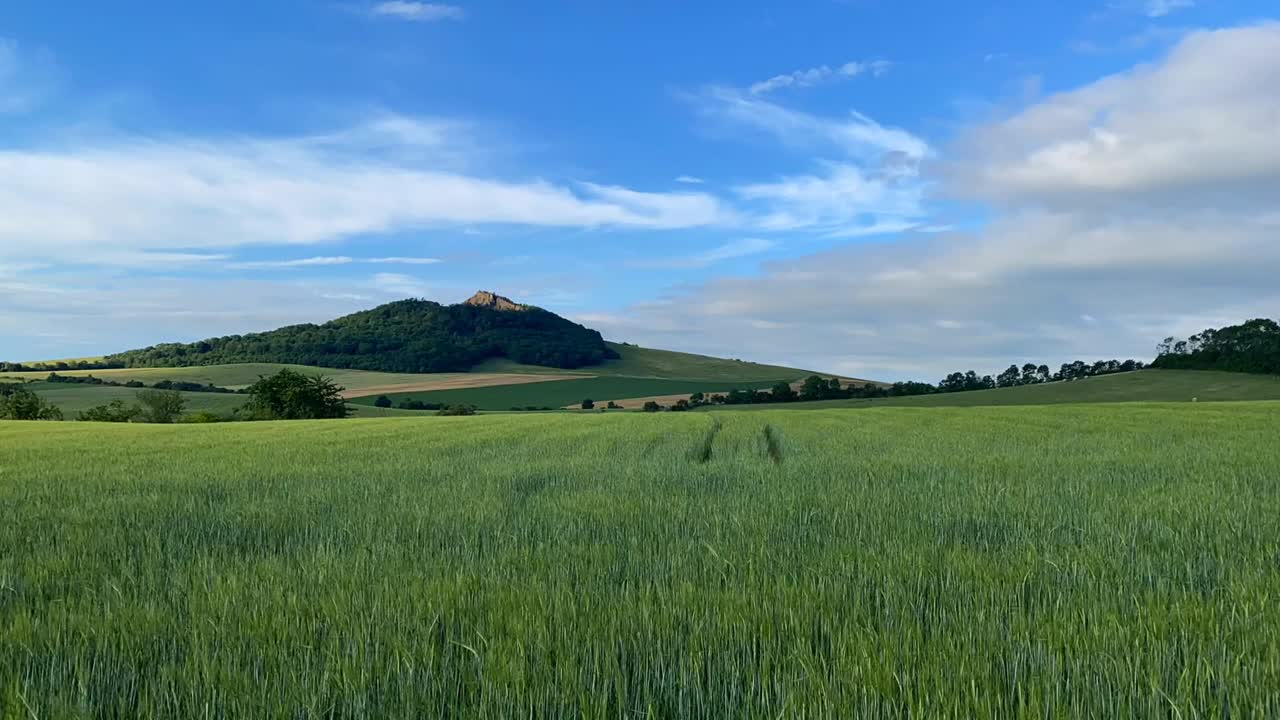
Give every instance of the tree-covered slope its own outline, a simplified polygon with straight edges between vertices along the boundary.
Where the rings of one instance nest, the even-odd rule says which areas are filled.
[[[465,371],[490,358],[505,358],[520,363],[561,368],[590,367],[617,356],[596,332],[539,308],[517,304],[489,293],[479,293],[465,303],[450,306],[422,300],[402,300],[318,325],[304,324],[261,333],[221,337],[188,344],[164,344],[107,356],[104,361],[128,367],[178,367],[241,363],[282,363],[408,373]]]

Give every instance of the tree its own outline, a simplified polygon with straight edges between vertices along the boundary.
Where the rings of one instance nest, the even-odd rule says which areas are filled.
[[[107,404],[91,408],[78,414],[77,420],[91,422],[125,423],[134,421],[143,414],[143,409],[137,405],[126,406],[123,400],[115,400]]]
[[[393,406],[393,402],[387,395],[381,395],[375,400],[374,405],[379,408],[390,408]]]
[[[320,375],[308,376],[285,368],[271,376],[263,376],[247,389],[249,400],[246,405],[246,409],[254,419],[322,419],[347,417],[348,411],[341,394],[344,389],[328,378]]]
[[[163,390],[148,390],[137,393],[137,397],[141,405],[139,417],[145,422],[160,424],[169,424],[175,422],[183,413],[186,403],[185,399],[179,392]]]
[[[1010,365],[1006,370],[999,374],[996,380],[999,387],[1012,387],[1022,384],[1022,380],[1023,374],[1016,365]]]
[[[662,408],[656,401],[647,401],[643,406],[643,411],[647,413],[659,412]]]
[[[475,416],[477,412],[476,406],[466,405],[453,405],[441,409],[436,412],[436,416]]]
[[[675,402],[670,409],[673,411],[681,412],[690,410],[690,404],[688,400],[684,399],[680,399]]]
[[[817,375],[813,375],[805,379],[799,393],[800,399],[806,401],[824,399],[828,394],[829,386],[826,380]]]
[[[0,419],[35,421],[59,421],[63,419],[63,414],[59,408],[50,404],[33,392],[19,385],[0,384]]]
[[[792,402],[798,399],[798,395],[788,382],[783,381],[775,384],[772,388],[770,393],[774,402]]]
[[[589,399],[584,399],[581,403],[581,410],[590,410],[594,409],[595,405],[594,400],[587,398]]]

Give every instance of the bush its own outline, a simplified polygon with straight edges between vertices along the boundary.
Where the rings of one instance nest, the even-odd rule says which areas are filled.
[[[678,412],[688,411],[690,408],[690,404],[688,400],[684,399],[680,399],[669,409],[672,411],[680,411]]]
[[[594,400],[587,398],[589,399],[584,399],[581,403],[581,409],[586,410],[590,410],[594,409],[595,405]]]
[[[663,407],[654,401],[647,401],[643,407],[643,411],[649,413],[662,411]]]
[[[375,400],[374,405],[379,408],[389,408],[393,407],[393,402],[387,395],[381,395]]]
[[[168,390],[149,390],[137,393],[138,399],[142,406],[140,416],[144,422],[160,424],[169,424],[175,422],[183,413],[186,403],[185,399],[179,392]]]
[[[622,406],[613,401],[608,401],[606,408],[609,409],[623,409]]]
[[[476,415],[477,411],[476,406],[466,405],[453,405],[441,409],[435,413],[438,416],[471,416]]]
[[[78,414],[77,420],[91,422],[125,423],[134,421],[143,414],[143,409],[137,405],[126,406],[123,400],[115,400],[107,404],[91,408]]]
[[[33,392],[19,385],[0,384],[0,419],[25,420],[58,421],[63,420],[63,414],[59,408],[48,403]]]
[[[410,410],[439,410],[444,408],[443,404],[439,403],[432,403],[415,400],[402,400],[398,406],[399,409]]]

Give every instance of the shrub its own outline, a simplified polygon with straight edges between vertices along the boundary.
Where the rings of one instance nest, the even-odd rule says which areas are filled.
[[[137,405],[126,406],[123,400],[115,400],[107,404],[96,406],[78,414],[77,420],[89,422],[100,422],[123,423],[132,422],[143,414],[143,409]]]
[[[649,413],[662,411],[662,406],[654,401],[647,401],[643,407],[643,411]]]
[[[137,397],[142,406],[140,416],[144,422],[160,424],[169,424],[175,422],[183,413],[186,403],[185,399],[179,392],[168,390],[148,390],[137,393]]]
[[[466,405],[453,405],[441,409],[435,413],[438,416],[469,416],[476,415],[477,411],[476,406]]]
[[[581,403],[581,409],[586,410],[590,410],[594,409],[595,405],[594,400],[587,398],[589,399],[584,399]]]
[[[681,412],[690,410],[690,404],[688,400],[684,399],[680,399],[669,409],[672,411],[679,411]]]
[[[387,395],[381,395],[375,400],[374,405],[379,408],[390,408],[394,405],[392,401]]]
[[[609,409],[623,409],[622,406],[613,401],[608,401],[606,408]]]
[[[0,419],[25,420],[59,421],[63,419],[63,414],[59,408],[50,404],[33,392],[19,385],[0,384]]]

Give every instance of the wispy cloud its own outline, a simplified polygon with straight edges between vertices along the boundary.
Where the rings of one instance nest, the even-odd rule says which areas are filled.
[[[19,149],[0,149],[0,172],[6,192],[0,194],[0,262],[62,261],[71,256],[85,263],[109,261],[125,253],[195,251],[258,245],[306,245],[427,227],[461,227],[506,224],[548,227],[680,229],[733,223],[737,215],[714,196],[699,192],[655,193],[614,186],[484,177],[451,169],[449,158],[449,124],[401,118],[392,124],[383,117],[372,123],[325,135],[272,138],[159,137],[122,134]]]
[[[720,262],[754,255],[765,252],[777,246],[776,242],[759,238],[745,238],[729,242],[704,252],[687,256],[635,261],[627,264],[631,267],[644,268],[691,269],[704,268]]]
[[[725,88],[713,88],[703,93],[701,106],[705,114],[729,125],[759,130],[772,136],[784,145],[818,154],[808,160],[817,170],[786,176],[769,181],[745,184],[733,189],[737,196],[756,211],[750,225],[763,230],[782,231],[805,229],[836,235],[864,233],[869,228],[907,229],[920,223],[925,185],[919,176],[920,164],[933,153],[927,142],[905,130],[882,125],[861,113],[852,112],[846,117],[824,117],[793,110],[760,97]]]
[[[825,65],[809,68],[775,76],[750,86],[749,93],[756,95],[761,95],[784,88],[805,88],[867,74],[879,77],[888,72],[892,65],[889,61],[881,60],[862,62],[849,62],[835,68]]]
[[[1195,6],[1195,0],[1147,0],[1144,7],[1144,11],[1147,16],[1153,18],[1163,17],[1182,9],[1190,8]]]
[[[431,22],[443,20],[462,20],[465,16],[464,10],[458,6],[438,3],[418,2],[407,0],[390,0],[373,5],[371,12],[374,16],[387,17],[416,22]]]
[[[698,177],[687,175],[681,175],[674,180],[679,183],[690,184],[704,184],[705,180]]]
[[[306,258],[281,260],[236,262],[225,265],[230,269],[282,269],[308,267],[336,266],[353,264],[387,264],[426,265],[440,263],[440,259],[425,257],[392,257],[370,258],[354,258],[347,256],[318,256]]]
[[[431,295],[431,289],[417,278],[408,275],[396,273],[378,273],[373,276],[372,282],[375,289],[386,294],[402,296],[421,297]]]

